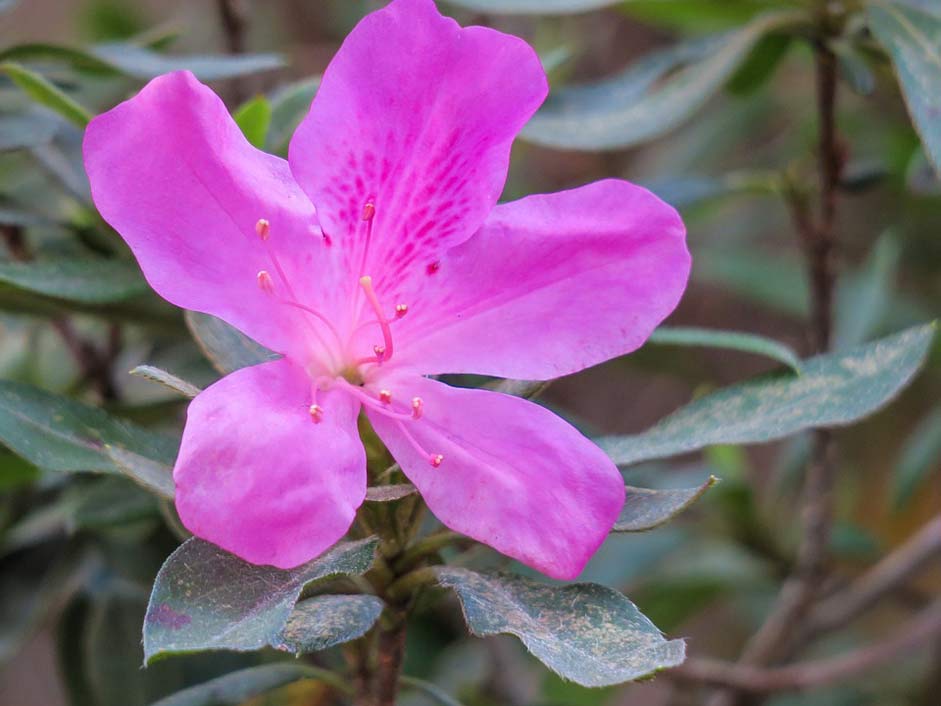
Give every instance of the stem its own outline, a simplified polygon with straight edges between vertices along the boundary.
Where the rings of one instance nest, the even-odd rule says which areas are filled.
[[[395,562],[396,571],[405,572],[411,569],[416,563],[429,556],[436,554],[442,549],[453,544],[466,540],[466,536],[450,531],[441,531],[430,535],[416,542],[401,554]]]
[[[836,57],[825,43],[832,31],[824,4],[819,18],[820,36],[814,46],[818,124],[819,211],[816,222],[807,201],[802,195],[789,194],[792,216],[804,252],[811,292],[810,340],[815,354],[830,349],[832,334],[832,313],[836,274],[835,258],[838,243],[836,230],[837,194],[843,163],[843,156],[838,144],[836,121],[838,66]],[[820,593],[828,567],[828,546],[833,514],[833,490],[836,472],[835,447],[830,430],[817,430],[814,435],[812,451],[803,488],[802,538],[794,570],[784,585],[773,608],[763,624],[747,644],[737,665],[742,668],[772,663],[791,650]],[[709,702],[709,706],[735,706],[742,703],[742,691],[756,691],[739,684],[727,683],[731,690],[719,692]]]
[[[405,650],[406,626],[406,611],[390,613],[389,619],[390,625],[385,627],[381,627],[378,636],[378,658],[375,679],[376,702],[377,706],[395,706],[400,673]]]
[[[737,691],[761,694],[792,690],[805,690],[824,686],[849,679],[893,661],[906,654],[923,648],[941,637],[941,602],[937,602],[916,616],[887,640],[832,658],[805,662],[779,668],[767,668],[742,664],[732,664],[712,659],[691,659],[680,667],[667,673],[671,678],[729,687]]]
[[[248,27],[248,13],[244,0],[217,0],[217,5],[228,52],[233,55],[244,54],[246,47],[246,35]],[[242,103],[247,98],[247,91],[244,79],[240,78],[233,78],[230,83],[231,91],[231,100],[236,103]]]

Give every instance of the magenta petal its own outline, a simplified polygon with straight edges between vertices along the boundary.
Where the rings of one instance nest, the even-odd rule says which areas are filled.
[[[246,141],[219,98],[186,71],[155,78],[137,96],[91,121],[84,139],[84,157],[94,200],[104,219],[121,234],[135,254],[146,278],[157,292],[175,305],[219,316],[278,353],[305,345],[295,340],[305,330],[296,311],[276,303],[258,288],[258,271],[269,270],[278,289],[284,289],[255,229],[260,218],[270,221],[270,248],[281,256],[288,279],[299,289],[299,300],[317,300],[311,282],[324,280],[329,267],[321,237],[310,232],[317,224],[313,206],[294,182],[286,162],[257,150]]]
[[[352,243],[350,268],[357,274],[372,274],[378,291],[392,296],[404,279],[421,276],[446,247],[463,241],[478,228],[499,197],[505,182],[512,139],[546,97],[547,81],[535,51],[520,39],[483,27],[460,28],[453,20],[440,16],[432,0],[397,0],[365,18],[351,33],[328,68],[306,119],[299,127],[290,146],[289,161],[296,178],[315,203],[324,229],[334,240]],[[360,268],[366,229],[362,217],[367,201],[375,205],[372,237],[364,272]]]
[[[180,452],[174,471],[177,510],[184,525],[194,534],[252,563],[291,568],[317,556],[345,535],[366,492],[366,458],[357,430],[358,403],[342,392],[323,393],[318,401],[325,410],[321,424],[313,423],[309,414],[310,384],[305,373],[285,358],[234,372],[200,393],[190,404]]]
[[[557,194],[533,196],[497,207],[478,234],[450,251],[441,261],[440,270],[409,303],[409,316],[397,324],[397,363],[425,373],[478,373],[510,378],[545,379],[566,375],[635,350],[677,305],[687,284],[691,261],[685,242],[685,227],[675,210],[644,189],[620,180],[607,180]]]
[[[454,388],[427,378],[410,378],[388,383],[399,397],[421,396],[425,413],[419,421],[398,422],[376,412],[368,412],[371,423],[435,515],[450,528],[474,538],[556,579],[574,579],[609,533],[624,502],[624,481],[612,461],[594,444],[553,413],[531,402],[494,392]],[[436,469],[405,435],[409,434],[426,452],[444,456],[440,466]]]

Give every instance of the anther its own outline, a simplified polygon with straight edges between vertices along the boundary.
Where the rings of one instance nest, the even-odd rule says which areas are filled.
[[[261,290],[267,294],[273,294],[274,288],[273,281],[269,273],[265,270],[262,270],[257,273],[257,281]]]
[[[379,391],[379,398],[382,403],[386,404],[390,404],[392,401],[392,392],[386,389],[384,389]]]
[[[432,454],[429,459],[431,467],[436,468],[440,467],[445,457],[441,454]]]
[[[264,241],[268,240],[270,233],[270,222],[266,219],[259,219],[256,224],[255,227],[256,232],[260,238]]]
[[[408,309],[409,309],[407,304],[397,304],[395,308],[395,314],[396,318],[400,319],[404,317],[408,313]]]
[[[322,407],[317,404],[310,405],[309,411],[311,418],[313,422],[319,424],[323,420],[324,412]]]
[[[362,216],[362,221],[371,221],[375,215],[376,210],[375,205],[371,202],[367,202],[364,206]]]
[[[387,350],[385,346],[379,344],[373,345],[373,350],[376,357],[380,361],[385,359],[386,350]]]
[[[411,402],[412,410],[412,417],[415,419],[420,419],[423,413],[423,402],[422,398],[418,397],[414,397]]]

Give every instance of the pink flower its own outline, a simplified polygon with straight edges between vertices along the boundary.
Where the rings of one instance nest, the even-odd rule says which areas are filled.
[[[566,375],[636,349],[679,302],[690,268],[683,224],[675,211],[641,188],[616,179],[496,206],[506,178],[511,142],[547,95],[547,80],[534,51],[520,39],[481,27],[463,28],[438,14],[432,0],[397,0],[365,18],[347,39],[328,69],[309,114],[294,134],[287,162],[250,147],[216,95],[185,71],[156,78],[132,99],[95,119],[88,127],[83,150],[96,206],[130,246],[152,288],[175,305],[216,315],[284,357],[233,373],[206,389],[191,403],[175,472],[177,510],[189,531],[254,563],[290,568],[316,556],[345,535],[366,492],[366,461],[356,422],[361,410],[442,523],[558,579],[576,577],[611,529],[624,501],[624,483],[613,462],[575,429],[539,405],[494,392],[453,388],[425,376],[446,373],[472,373],[510,378],[545,379]]]

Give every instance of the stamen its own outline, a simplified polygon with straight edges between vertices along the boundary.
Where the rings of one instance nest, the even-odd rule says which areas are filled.
[[[362,255],[360,266],[360,275],[365,272],[371,241],[373,221],[376,213],[376,207],[371,199],[364,204],[362,215],[362,219],[366,224]]]
[[[388,389],[384,389],[379,391],[379,398],[382,403],[387,404],[391,404],[392,400],[392,396],[391,391],[387,390]]]
[[[375,346],[374,350],[378,363],[391,359],[393,353],[393,343],[389,321],[386,319],[372,285],[372,277],[365,275],[360,278],[359,283],[363,290],[368,301],[372,307],[375,313],[382,331],[384,342],[384,346]]]
[[[259,286],[262,291],[269,295],[273,295],[274,291],[272,278],[266,270],[262,270],[257,273],[257,281]]]
[[[417,420],[421,418],[423,413],[423,402],[422,398],[418,397],[414,397],[411,402],[412,410],[412,417]]]
[[[361,387],[353,385],[343,378],[337,378],[335,382],[346,389],[348,392],[361,401],[363,405],[379,412],[386,416],[396,420],[412,420],[413,418],[411,414],[396,411],[379,400],[372,397]]]
[[[312,404],[309,409],[309,412],[312,420],[316,425],[322,422],[324,415],[324,410],[320,405],[316,404]]]
[[[395,314],[396,318],[400,319],[404,317],[408,312],[408,304],[397,304],[395,308]]]
[[[313,316],[325,324],[339,346],[341,351],[345,345],[337,330],[329,320],[319,312],[300,303],[292,288],[278,257],[268,241],[270,237],[270,222],[263,218],[256,222],[255,230],[263,242],[266,253],[284,289],[287,293],[287,297],[275,295],[276,300],[283,304],[303,311]],[[271,276],[267,270],[262,270],[257,275],[259,286],[267,294],[274,295],[274,284]],[[328,351],[328,355],[332,360],[334,356],[333,352],[323,339],[322,332],[305,320],[308,326]]]
[[[418,453],[425,457],[433,468],[439,468],[445,458],[442,454],[430,453],[424,449],[421,445],[408,430],[402,422],[397,422],[397,427],[402,434]]]

